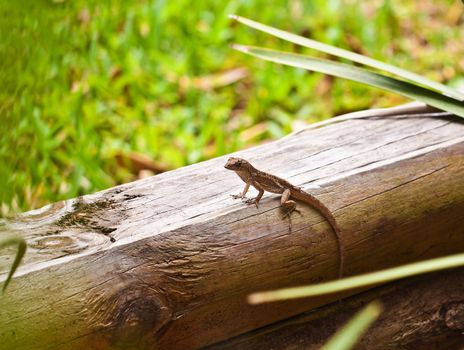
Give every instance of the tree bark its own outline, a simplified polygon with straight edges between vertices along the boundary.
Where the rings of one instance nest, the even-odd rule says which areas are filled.
[[[222,168],[228,157],[221,157],[90,195],[58,203],[22,215],[1,225],[2,230],[22,234],[30,245],[24,263],[0,302],[0,342],[8,349],[191,349],[206,346],[313,309],[357,292],[255,306],[248,305],[244,299],[249,292],[308,284],[336,278],[338,269],[337,244],[330,226],[318,212],[300,203],[301,215],[294,214],[290,221],[281,219],[279,196],[266,194],[257,209],[228,196],[240,191],[244,185],[235,174]],[[314,194],[331,209],[341,229],[345,248],[345,276],[353,275],[429,258],[460,252],[464,250],[464,125],[458,119],[416,118],[353,120],[295,134],[280,140],[235,154],[247,159],[258,168],[282,177]],[[1,271],[6,271],[13,258],[13,251],[1,250],[0,262]]]

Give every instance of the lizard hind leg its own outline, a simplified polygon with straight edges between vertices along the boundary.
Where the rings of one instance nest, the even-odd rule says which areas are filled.
[[[281,208],[284,213],[283,217],[282,215],[282,220],[285,220],[287,217],[289,221],[289,228],[288,230],[290,234],[292,231],[292,226],[291,215],[294,211],[295,212],[299,213],[301,215],[300,211],[296,208],[296,202],[292,200],[289,199],[291,194],[289,189],[287,189],[282,193],[281,202]]]
[[[300,211],[296,209],[296,202],[292,200],[290,200],[290,197],[291,193],[289,189],[287,189],[282,193],[281,200],[281,207],[287,215],[288,215],[295,211],[299,213]]]
[[[281,219],[285,219],[287,216],[290,220],[290,217],[293,212],[298,212],[301,216],[301,212],[297,209],[296,208],[296,202],[292,200],[289,199],[291,193],[289,189],[287,189],[282,193],[281,202],[281,209],[283,210],[284,214],[283,218]]]

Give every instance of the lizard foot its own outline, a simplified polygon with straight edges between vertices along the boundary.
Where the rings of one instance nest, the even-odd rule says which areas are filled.
[[[302,215],[300,211],[300,210],[297,209],[293,207],[293,208],[286,209],[288,208],[283,208],[284,213],[281,217],[282,220],[284,220],[288,218],[289,222],[289,227],[288,232],[291,233],[292,231],[292,225],[291,216],[293,212],[297,212],[298,214]]]
[[[295,208],[287,209],[283,208],[282,210],[283,210],[282,220],[285,220],[286,218],[290,218],[292,213],[296,212],[297,213],[300,215],[302,215],[301,211]]]
[[[256,200],[256,198],[252,198],[250,199],[245,200],[245,203],[249,205],[255,204],[258,209],[258,204]]]
[[[245,197],[240,194],[239,195],[231,194],[229,195],[234,199],[244,199]]]

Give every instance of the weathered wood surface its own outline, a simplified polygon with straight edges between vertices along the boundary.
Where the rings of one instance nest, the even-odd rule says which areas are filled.
[[[30,246],[23,266],[0,302],[0,344],[17,349],[80,349],[141,348],[184,349],[205,346],[323,305],[340,297],[334,296],[255,306],[246,305],[245,295],[253,291],[306,284],[335,278],[337,274],[337,245],[328,223],[313,209],[300,205],[303,215],[293,215],[291,233],[288,221],[280,219],[278,195],[265,195],[258,210],[233,199],[228,194],[240,192],[243,184],[237,176],[223,168],[226,156],[23,214],[3,229],[24,234]],[[317,195],[333,212],[341,228],[346,249],[346,276],[464,250],[464,126],[459,119],[408,118],[404,119],[385,118],[374,120],[354,120],[300,133],[275,142],[237,153],[260,168],[285,178]],[[14,255],[1,250],[0,265],[4,272]]]
[[[464,342],[464,269],[457,269],[423,276],[389,284],[344,300],[343,304],[334,304],[290,318],[209,347],[208,350],[233,350],[276,349],[284,350],[297,349],[315,350],[321,348],[324,343],[353,317],[357,311],[371,301],[378,300],[383,304],[384,310],[379,318],[359,340],[355,349],[360,350],[394,350],[403,349],[426,350],[462,350]]]

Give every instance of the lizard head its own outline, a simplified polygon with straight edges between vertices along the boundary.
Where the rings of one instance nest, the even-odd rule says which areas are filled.
[[[245,159],[234,157],[230,157],[224,167],[229,170],[237,171],[241,170],[245,170],[248,164],[249,164]]]

